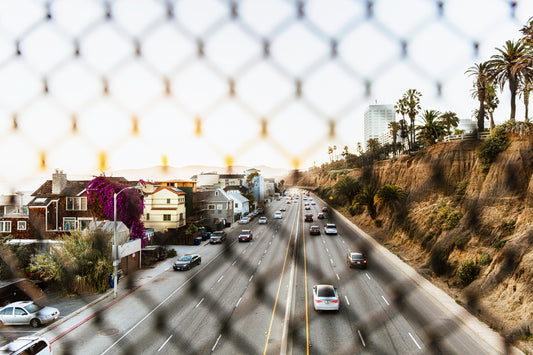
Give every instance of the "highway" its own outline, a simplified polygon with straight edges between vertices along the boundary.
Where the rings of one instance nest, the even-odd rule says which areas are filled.
[[[234,226],[223,244],[201,247],[202,264],[188,271],[178,272],[169,269],[100,313],[102,317],[90,318],[53,343],[54,353],[60,353],[109,354],[135,353],[150,354],[362,354],[408,354],[441,352],[462,354],[469,353],[489,354],[498,352],[480,337],[453,319],[442,304],[420,289],[379,252],[368,247],[349,223],[331,211],[323,221],[315,218],[325,204],[315,197],[310,211],[304,211],[302,193],[288,205],[284,199],[270,203],[265,213],[269,224],[257,225],[258,217],[248,224]],[[331,284],[337,287],[341,301],[339,312],[314,312],[311,287],[316,284]],[[346,253],[363,249],[368,253],[368,270],[350,269],[346,263]],[[324,226],[328,222],[337,224],[338,235],[309,236],[310,225]],[[238,243],[237,237],[241,229],[252,229],[255,238],[250,243]],[[283,206],[287,206],[282,219],[273,219],[273,214]],[[315,222],[304,222],[304,213],[314,214]],[[439,335],[443,336],[435,348],[430,341]],[[440,323],[443,327],[429,329]],[[427,337],[438,332],[435,337]]]

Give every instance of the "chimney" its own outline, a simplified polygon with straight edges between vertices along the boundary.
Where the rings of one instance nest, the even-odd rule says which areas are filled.
[[[62,190],[66,187],[67,183],[67,179],[66,174],[64,174],[62,170],[56,169],[54,174],[53,172],[52,177],[52,194],[60,194]]]

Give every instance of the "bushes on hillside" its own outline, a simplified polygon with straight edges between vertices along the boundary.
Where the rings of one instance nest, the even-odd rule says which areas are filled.
[[[475,261],[469,259],[463,262],[461,266],[457,271],[457,275],[461,282],[462,286],[467,286],[476,279],[479,274],[481,267],[475,263]]]
[[[499,154],[500,153],[506,150],[510,143],[507,137],[506,130],[504,126],[499,126],[494,129],[493,133],[482,142],[479,146],[476,153],[480,159],[481,163],[480,167],[482,172],[486,174],[489,171],[491,163],[494,162]]]

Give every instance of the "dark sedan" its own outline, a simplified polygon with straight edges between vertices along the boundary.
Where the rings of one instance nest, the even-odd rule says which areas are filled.
[[[347,256],[347,263],[350,268],[361,268],[366,269],[367,267],[367,261],[365,255],[361,253],[354,252],[350,252]]]
[[[201,256],[197,254],[193,254],[191,255],[185,255],[181,257],[174,263],[173,268],[173,269],[177,271],[180,270],[189,270],[193,267],[201,264]]]

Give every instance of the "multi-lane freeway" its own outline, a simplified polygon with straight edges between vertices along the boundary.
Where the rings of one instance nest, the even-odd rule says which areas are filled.
[[[257,224],[258,218],[245,225],[234,224],[225,243],[200,247],[201,265],[188,271],[174,271],[170,268],[94,317],[82,323],[54,342],[54,351],[60,353],[67,348],[71,353],[98,354],[142,353],[147,354],[360,354],[410,354],[436,352],[466,354],[495,354],[500,352],[492,343],[473,331],[428,291],[412,280],[387,255],[366,243],[350,223],[334,212],[328,212],[325,219],[315,219],[325,204],[315,197],[316,205],[311,205],[311,210],[304,210],[302,193],[288,205],[284,199],[270,203],[266,209],[268,224]],[[341,309],[337,312],[314,312],[312,289],[314,284],[332,284],[338,288]],[[349,269],[345,255],[350,251],[363,251],[368,254],[368,269]],[[239,244],[237,238],[241,229],[253,229],[253,241]],[[339,235],[324,235],[323,230],[324,223],[336,223]],[[310,225],[320,225],[321,235],[309,235]],[[282,219],[274,219],[273,214],[283,206],[287,206]],[[314,222],[304,222],[304,213],[314,214]]]

